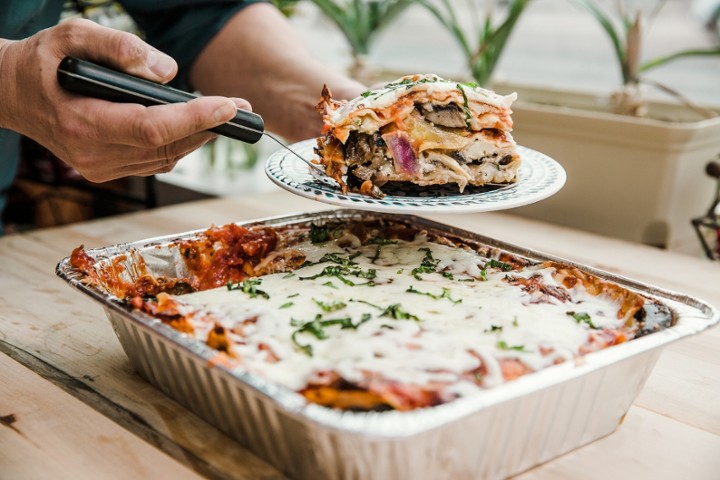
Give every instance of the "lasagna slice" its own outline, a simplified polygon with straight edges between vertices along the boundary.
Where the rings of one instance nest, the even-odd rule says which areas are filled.
[[[371,90],[350,101],[336,101],[326,85],[317,109],[323,115],[324,127],[316,151],[327,174],[341,184],[344,194],[349,190],[375,197],[383,197],[382,187],[389,182],[408,182],[421,186],[456,184],[460,192],[469,186],[516,183],[520,161],[512,135],[511,105],[517,94],[502,96],[473,84],[450,81],[431,74],[404,76],[376,90]]]

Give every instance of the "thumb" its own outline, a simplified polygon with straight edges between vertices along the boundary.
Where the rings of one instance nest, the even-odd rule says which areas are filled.
[[[177,74],[177,64],[172,58],[149,45],[136,35],[102,26],[86,19],[76,19],[62,23],[70,31],[66,37],[68,41],[64,53],[99,63],[154,82],[167,83]]]

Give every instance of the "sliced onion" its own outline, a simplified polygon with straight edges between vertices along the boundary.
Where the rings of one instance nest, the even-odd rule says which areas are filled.
[[[411,145],[407,132],[401,130],[397,130],[381,136],[387,145],[394,160],[396,171],[416,176],[419,172],[419,165],[416,154]]]

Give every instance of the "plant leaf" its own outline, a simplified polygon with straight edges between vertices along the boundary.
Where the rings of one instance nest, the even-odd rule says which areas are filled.
[[[323,13],[330,20],[340,29],[348,42],[354,54],[358,53],[363,48],[358,40],[357,33],[354,27],[354,23],[352,16],[348,16],[348,11],[331,0],[311,0]]]
[[[486,84],[493,71],[515,25],[519,17],[531,0],[510,0],[509,5],[505,19],[496,30],[493,26],[493,10],[486,10],[483,22],[474,22],[473,32],[469,35],[464,31],[453,4],[450,0],[441,0],[439,4],[430,0],[418,0],[417,3],[424,7],[450,32],[462,49],[473,77],[480,84]],[[469,38],[477,39],[476,46],[472,45]],[[475,14],[479,15],[478,9],[471,9]]]
[[[579,5],[589,11],[596,19],[607,34],[611,41],[616,54],[616,58],[620,67],[623,79],[623,84],[627,84],[630,80],[627,68],[626,55],[626,51],[619,34],[616,30],[609,16],[604,13],[595,3],[593,0],[573,0]]]
[[[690,49],[676,52],[672,54],[658,57],[643,63],[638,70],[640,72],[644,72],[665,64],[680,58],[698,56],[720,56],[720,46],[703,49]]]

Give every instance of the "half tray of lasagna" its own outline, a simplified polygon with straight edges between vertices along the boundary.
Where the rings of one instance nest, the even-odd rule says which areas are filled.
[[[287,473],[298,478],[500,478],[517,473],[611,432],[616,428],[652,369],[663,345],[718,322],[717,310],[700,301],[417,217],[339,210],[214,227],[169,237],[89,250],[79,247],[58,265],[57,273],[69,283],[102,303],[132,364],[149,381]]]

